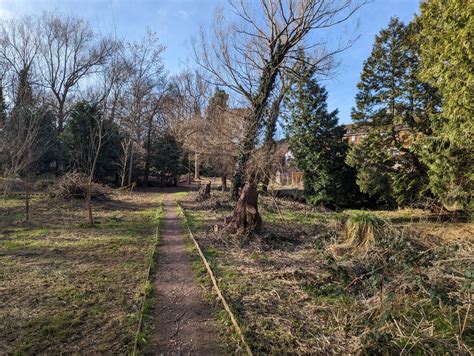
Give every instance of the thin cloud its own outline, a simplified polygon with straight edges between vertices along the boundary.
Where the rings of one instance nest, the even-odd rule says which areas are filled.
[[[185,19],[189,18],[190,14],[190,13],[182,9],[177,12],[177,16],[183,19]]]

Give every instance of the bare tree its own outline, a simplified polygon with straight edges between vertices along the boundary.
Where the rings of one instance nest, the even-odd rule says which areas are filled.
[[[0,61],[2,69],[2,80],[9,77],[12,83],[11,87],[10,99],[14,104],[13,109],[8,116],[3,109],[4,120],[3,127],[1,131],[2,139],[0,143],[0,150],[5,158],[4,173],[8,181],[22,174],[25,178],[25,220],[28,224],[30,217],[30,179],[31,171],[34,165],[48,149],[50,144],[48,134],[45,130],[45,111],[36,107],[33,95],[32,83],[35,78],[35,63],[40,47],[38,32],[38,24],[36,20],[30,17],[21,17],[23,18],[4,21],[0,26]],[[9,184],[6,184],[4,194],[9,191]]]
[[[194,45],[195,58],[198,64],[212,75],[216,84],[230,88],[247,100],[250,109],[245,121],[244,133],[241,142],[233,179],[233,197],[237,198],[240,189],[244,183],[244,174],[247,162],[255,147],[268,101],[279,75],[285,70],[291,70],[291,62],[298,59],[298,49],[303,48],[314,53],[311,64],[320,70],[327,70],[330,60],[341,48],[331,50],[325,47],[315,36],[323,30],[341,23],[349,18],[361,5],[351,0],[290,0],[286,1],[262,0],[256,2],[241,0],[229,0],[234,15],[232,20],[221,11],[217,11],[213,26],[209,32],[202,31],[199,42]],[[256,189],[256,181],[248,181],[249,188],[244,191],[253,196]],[[252,222],[245,223],[234,219],[231,223],[235,226],[260,226]],[[260,217],[234,213],[235,218],[244,217],[257,220]],[[236,210],[247,208],[238,204]],[[238,199],[244,204],[249,199]],[[309,42],[309,36],[312,32],[314,37]]]
[[[10,187],[8,182],[22,174],[25,178],[25,221],[28,225],[30,218],[30,177],[33,166],[44,154],[48,149],[50,143],[47,135],[44,131],[44,125],[45,113],[35,108],[31,105],[23,105],[20,107],[16,107],[15,110],[6,121],[5,125],[0,133],[1,142],[0,145],[0,151],[6,160],[4,170],[4,174],[7,180],[4,191],[4,195],[7,195]]]
[[[130,185],[132,180],[132,176],[134,152],[134,143],[142,143],[145,135],[144,131],[148,125],[148,131],[151,135],[153,120],[158,111],[160,99],[164,92],[166,87],[164,68],[162,61],[162,54],[165,48],[160,43],[156,34],[149,30],[146,35],[140,42],[130,43],[126,45],[123,53],[123,57],[128,69],[128,77],[124,89],[124,95],[122,99],[122,111],[120,119],[121,125],[125,132],[125,138],[123,142],[122,174],[122,184],[124,184],[127,166],[128,168],[128,184]]]
[[[116,42],[110,39],[96,36],[90,26],[84,19],[72,16],[61,16],[51,13],[44,13],[39,20],[41,40],[40,51],[42,62],[40,68],[44,86],[51,90],[56,102],[55,106],[57,118],[57,130],[62,132],[67,114],[68,114],[67,101],[77,87],[78,83],[84,78],[99,71],[101,66],[106,62],[116,47]]]
[[[92,189],[97,167],[97,163],[104,145],[109,138],[110,131],[105,127],[106,119],[101,109],[103,103],[90,101],[82,101],[76,104],[71,112],[71,123],[77,131],[81,129],[80,138],[77,142],[77,146],[75,150],[75,165],[83,175],[80,176],[78,184],[85,184],[82,180],[86,179],[85,206],[86,215],[90,226],[94,225],[93,211],[92,206]],[[97,95],[97,93],[92,93],[90,99]]]
[[[88,179],[87,192],[85,201],[86,203],[86,209],[88,213],[89,222],[92,227],[94,224],[94,220],[92,210],[92,185],[96,169],[97,161],[102,147],[105,140],[105,135],[103,128],[103,119],[101,115],[97,115],[94,119],[96,121],[96,125],[90,130],[90,140],[88,150],[87,158],[84,162],[84,167],[88,175]]]
[[[26,69],[30,70],[33,65],[40,48],[40,42],[38,34],[38,25],[36,20],[31,17],[27,16],[19,19],[12,19],[2,22],[0,26],[0,59],[5,63],[18,75],[22,70]]]
[[[7,95],[11,101],[17,103],[22,100],[17,96],[25,94],[20,90],[16,90],[20,88],[26,89],[26,86],[22,85],[21,80],[28,78],[28,85],[29,89],[36,80],[36,59],[39,53],[40,43],[38,33],[38,23],[33,17],[26,16],[21,18],[2,21],[0,25],[0,61],[2,69],[2,78],[3,84],[11,90]],[[9,86],[5,85],[9,81]]]
[[[199,71],[185,71],[173,79],[175,89],[176,107],[179,110],[176,112],[173,131],[176,137],[190,154],[194,156],[194,177],[197,181],[200,177],[199,174],[202,156],[205,149],[201,141],[203,133],[206,129],[204,120],[204,109],[209,98],[209,91],[210,87],[208,82]]]

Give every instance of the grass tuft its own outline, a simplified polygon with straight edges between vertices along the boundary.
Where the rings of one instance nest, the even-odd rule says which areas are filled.
[[[346,222],[344,228],[344,242],[338,246],[338,249],[352,254],[366,255],[369,249],[373,244],[381,241],[387,238],[390,233],[390,229],[387,222],[383,219],[373,214],[365,212],[362,212],[351,215]]]

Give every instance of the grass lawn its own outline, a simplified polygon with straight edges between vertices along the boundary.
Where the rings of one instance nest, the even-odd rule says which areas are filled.
[[[32,221],[29,227],[23,226],[23,200],[12,197],[0,200],[0,321],[0,354],[13,353],[126,353],[131,351],[135,336],[150,255],[156,244],[156,230],[161,214],[161,195],[156,193],[135,193],[127,195],[114,196],[112,200],[94,202],[93,208],[97,224],[93,227],[87,227],[83,201],[65,201],[42,197],[34,197],[32,203]]]
[[[192,193],[181,202],[197,238],[215,272],[221,288],[235,313],[253,351],[258,354],[311,353],[363,354],[368,353],[470,353],[474,345],[474,326],[472,322],[472,294],[474,290],[474,260],[473,247],[474,225],[470,223],[450,223],[433,220],[428,212],[419,210],[383,211],[373,213],[386,219],[395,233],[369,251],[365,256],[334,253],[343,238],[344,217],[354,212],[317,212],[301,203],[261,198],[260,208],[264,223],[264,230],[259,236],[245,239],[213,232],[212,225],[222,223],[223,217],[230,214],[232,207],[226,195],[212,191],[212,199],[198,203]]]

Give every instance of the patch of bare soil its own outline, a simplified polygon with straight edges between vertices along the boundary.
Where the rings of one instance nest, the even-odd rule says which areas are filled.
[[[218,327],[213,318],[210,308],[203,300],[203,293],[194,281],[191,259],[186,250],[185,238],[177,211],[177,204],[171,194],[167,194],[164,203],[165,214],[164,227],[161,233],[161,240],[158,252],[158,263],[157,274],[154,284],[155,288],[156,304],[154,312],[154,331],[149,346],[149,352],[157,354],[181,354],[214,355],[223,353],[218,336]]]

